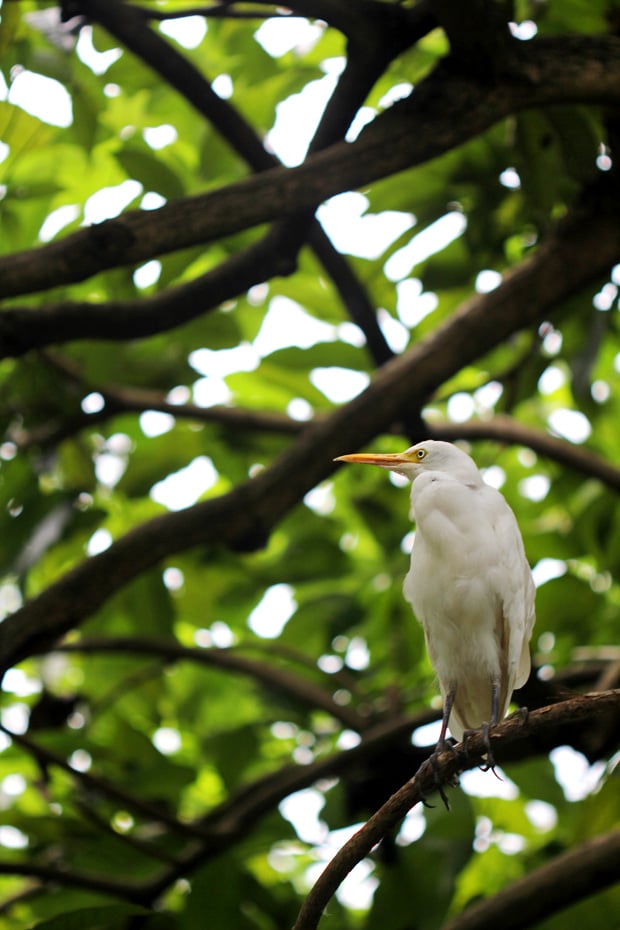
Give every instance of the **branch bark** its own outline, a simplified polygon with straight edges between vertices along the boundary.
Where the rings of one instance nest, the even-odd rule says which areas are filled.
[[[353,144],[339,143],[307,159],[303,165],[292,169],[273,169],[209,193],[190,198],[182,198],[155,211],[129,211],[118,218],[76,232],[48,245],[0,259],[0,295],[8,297],[81,281],[105,269],[144,262],[152,257],[215,239],[315,208],[326,198],[423,163],[479,135],[503,117],[527,108],[580,102],[616,106],[620,103],[620,39],[603,37],[538,39],[519,45],[518,64],[488,87],[440,65],[417,86],[410,97],[393,105],[364,130]]]
[[[335,285],[351,317],[365,332],[369,351],[378,365],[392,356],[367,294],[345,259],[335,249],[310,211],[303,219],[293,217],[257,244],[210,272],[196,280],[139,301],[119,301],[96,305],[67,303],[43,308],[44,326],[22,332],[20,325],[31,321],[32,310],[14,307],[1,322],[5,329],[3,349],[0,337],[0,352],[16,356],[31,348],[84,337],[124,340],[170,329],[213,308],[225,299],[241,294],[252,284],[295,269],[297,253],[307,238]],[[220,98],[200,71],[176,49],[148,27],[142,10],[113,0],[82,0],[86,12],[179,92],[209,122],[254,171],[260,172],[279,164],[267,150],[253,128],[229,102]],[[364,48],[354,42],[344,72],[326,108],[311,144],[312,152],[342,138],[370,88],[390,60],[415,39],[417,29],[403,28],[397,32],[392,21],[394,16],[409,25],[400,8],[393,8],[389,17],[382,6],[381,29],[371,30]],[[376,3],[368,3],[368,14],[377,19]]]

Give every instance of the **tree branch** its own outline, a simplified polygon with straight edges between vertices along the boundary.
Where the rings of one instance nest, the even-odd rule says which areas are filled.
[[[78,369],[73,362],[56,354],[46,356],[53,366],[69,379],[79,384],[85,392],[98,391],[104,399],[104,408],[96,413],[89,414],[79,410],[73,416],[69,415],[59,424],[51,420],[32,428],[9,432],[9,437],[21,450],[34,446],[51,447],[85,429],[122,413],[152,410],[168,413],[178,419],[186,419],[206,423],[215,423],[235,429],[295,435],[307,428],[308,422],[296,420],[284,414],[218,405],[206,408],[193,404],[173,404],[159,391],[122,385],[101,385],[84,382]],[[620,470],[594,452],[519,422],[506,415],[499,414],[488,420],[471,420],[463,423],[431,422],[427,424],[428,437],[450,441],[461,439],[472,440],[492,440],[504,444],[514,444],[526,446],[545,458],[600,481],[613,490],[620,491]],[[391,428],[397,432],[402,432],[398,425]],[[312,422],[321,419],[319,414]]]
[[[248,249],[237,258],[232,278],[228,262],[196,280],[139,301],[119,301],[96,305],[65,303],[33,311],[28,308],[12,308],[0,322],[0,351],[10,355],[19,355],[31,348],[83,337],[119,340],[147,335],[174,327],[211,309],[223,300],[237,295],[254,283],[280,273],[291,273],[296,265],[296,255],[307,236],[326,272],[330,275],[351,317],[366,334],[369,351],[378,365],[393,355],[377,322],[371,302],[343,256],[339,255],[310,212],[302,221],[293,218],[266,237],[269,253],[262,262],[263,249]],[[217,95],[201,72],[177,50],[146,25],[142,9],[111,1],[88,0],[90,18],[96,18],[113,35],[165,79],[207,119],[250,167],[259,172],[277,165],[277,159],[266,151],[259,136],[231,104]],[[390,59],[408,43],[408,30],[400,29],[397,42],[388,41],[391,21],[383,13],[382,28],[370,32],[369,49],[353,49],[345,70],[326,108],[311,146],[315,150],[343,136],[367,92]],[[34,329],[30,326],[33,312],[45,315],[45,325]],[[5,330],[2,348],[2,326]]]
[[[498,415],[487,421],[474,420],[459,424],[443,423],[429,423],[429,435],[434,438],[450,441],[457,439],[490,439],[503,444],[513,444],[526,446],[542,456],[585,475],[599,480],[613,490],[620,491],[620,470],[592,451],[530,427],[504,415]]]
[[[334,856],[314,886],[301,909],[293,930],[316,930],[325,907],[341,883],[357,863],[362,860],[390,829],[394,827],[414,805],[426,798],[435,789],[437,780],[443,785],[448,785],[460,772],[479,766],[483,761],[486,750],[483,734],[477,733],[467,741],[467,753],[459,743],[456,752],[446,751],[439,756],[436,768],[425,764],[412,779],[400,788]],[[620,691],[611,691],[600,694],[587,695],[532,712],[526,720],[516,715],[490,730],[491,745],[505,746],[527,737],[534,738],[547,729],[570,722],[581,722],[620,706]],[[615,844],[615,862],[620,861],[620,833]],[[607,874],[607,884],[617,880],[617,867]],[[582,886],[582,895],[589,891]]]
[[[352,144],[340,143],[309,158],[302,166],[290,169],[273,169],[209,193],[180,199],[153,211],[129,211],[114,219],[73,233],[48,245],[0,259],[0,294],[13,296],[86,279],[104,269],[143,262],[151,258],[313,209],[326,198],[423,163],[480,134],[503,117],[526,108],[573,102],[618,104],[620,100],[620,39],[597,37],[580,38],[544,38],[520,44],[520,73],[498,79],[488,88],[439,66],[417,86],[411,96],[378,116]]]
[[[293,18],[290,14],[281,12],[274,3],[272,9],[266,10],[235,10],[234,3],[229,0],[224,0],[224,2],[210,6],[187,7],[181,10],[171,10],[167,11],[151,9],[141,7],[137,8],[144,17],[149,20],[163,21],[188,17],[199,16],[216,19],[239,19],[258,20],[275,18],[288,19]],[[247,7],[252,4],[243,4]]]
[[[89,15],[96,18],[106,29],[172,86],[204,116],[254,171],[261,172],[279,164],[276,158],[266,150],[259,135],[230,102],[219,97],[203,74],[175,48],[141,22],[141,11],[115,0],[84,0],[88,5]],[[368,37],[363,49],[359,47],[359,40],[351,43],[347,64],[325,109],[309,150],[316,151],[343,138],[354,116],[377,78],[393,58],[414,39],[401,9],[397,8],[377,14],[373,1],[368,6],[378,28],[368,30]],[[310,211],[303,219],[295,217],[280,226],[272,245],[285,265],[287,256],[290,269],[295,266],[297,253],[307,238],[327,272],[337,272],[334,282],[349,313],[366,334],[370,351],[378,364],[392,355],[378,324],[368,298],[343,257],[339,255]],[[396,31],[393,21],[395,15],[401,28]],[[352,25],[359,22],[358,17],[352,17]],[[140,307],[141,316],[146,308]]]
[[[50,448],[86,429],[124,413],[142,413],[149,410],[167,413],[180,420],[190,420],[201,423],[215,423],[231,429],[288,435],[294,435],[306,428],[308,422],[296,420],[284,414],[223,405],[203,407],[193,403],[171,403],[161,391],[127,385],[103,385],[88,381],[83,376],[79,367],[72,360],[57,353],[47,352],[44,358],[55,371],[80,389],[80,397],[93,392],[100,393],[105,404],[97,413],[87,413],[77,406],[78,398],[75,398],[75,411],[67,413],[61,420],[51,418],[30,428],[24,428],[21,424],[14,428],[9,427],[7,437],[23,450],[33,447]],[[15,413],[27,418],[29,411],[23,407],[17,410],[6,409],[0,413],[8,417]]]
[[[106,550],[80,564],[0,624],[0,650],[3,670],[54,640],[89,616],[115,591],[159,560],[198,545],[226,545],[238,550],[252,550],[263,544],[274,526],[309,490],[335,470],[332,460],[346,449],[360,448],[425,399],[456,371],[475,360],[514,332],[546,318],[555,305],[608,272],[620,253],[620,220],[611,206],[616,203],[613,185],[608,195],[604,177],[599,192],[589,190],[587,204],[575,207],[531,257],[505,276],[503,283],[490,293],[473,296],[452,316],[408,352],[379,368],[370,386],[349,403],[303,431],[285,453],[254,478],[222,496],[174,513],[163,514],[133,529]]]
[[[144,894],[139,883],[115,880],[99,874],[82,872],[71,869],[52,866],[32,862],[0,861],[0,875],[17,875],[36,878],[43,882],[62,887],[74,887],[113,896],[137,904],[141,904],[144,898]]]
[[[440,25],[448,37],[452,62],[452,66],[457,66],[475,76],[483,83],[493,80],[497,74],[507,69],[517,51],[517,40],[512,38],[508,28],[508,5],[491,0],[472,0],[465,6],[449,0],[435,0],[433,9]]]
[[[243,294],[252,286],[274,277],[290,275],[295,269],[296,262],[278,251],[276,232],[271,231],[246,248],[232,255],[218,266],[195,279],[170,288],[160,293],[137,300],[119,300],[98,304],[85,301],[65,302],[34,308],[13,306],[0,312],[0,357],[17,357],[33,349],[80,339],[122,341],[150,336],[186,323],[218,306],[224,301]],[[35,250],[34,260],[38,261],[39,251]],[[91,229],[95,232],[101,228],[96,226]]]
[[[606,834],[592,838],[559,856],[485,900],[470,906],[462,914],[443,925],[442,930],[484,930],[492,926],[500,927],[504,930],[527,930],[543,920],[596,893],[617,883],[620,872],[620,830],[616,829]]]

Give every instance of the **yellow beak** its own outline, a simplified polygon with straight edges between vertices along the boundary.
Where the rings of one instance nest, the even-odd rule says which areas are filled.
[[[411,459],[407,457],[406,453],[383,454],[379,453],[355,453],[339,456],[333,460],[350,463],[374,465],[385,468],[396,468],[400,465],[404,464],[411,463]]]

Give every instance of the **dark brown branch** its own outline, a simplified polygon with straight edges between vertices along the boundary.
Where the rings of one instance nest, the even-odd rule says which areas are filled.
[[[164,514],[133,529],[106,550],[74,568],[0,625],[0,651],[3,669],[46,646],[90,615],[115,591],[161,559],[199,545],[229,546],[238,550],[254,549],[263,544],[273,527],[309,490],[333,471],[333,459],[344,451],[359,448],[424,400],[457,370],[477,359],[517,330],[539,322],[560,302],[608,272],[620,254],[620,221],[612,206],[616,196],[604,186],[587,192],[587,203],[574,209],[530,258],[507,274],[499,287],[490,293],[473,296],[451,317],[408,352],[379,368],[369,388],[348,404],[303,431],[290,448],[259,475],[225,495],[174,513]]]
[[[209,18],[245,19],[249,20],[278,18],[289,19],[293,17],[289,14],[280,12],[275,4],[271,10],[236,10],[232,2],[224,2],[217,5],[190,7],[179,10],[163,11],[145,8],[138,8],[146,19],[160,21],[187,17],[202,16]]]
[[[359,37],[365,30],[384,27],[386,19],[390,17],[395,29],[399,26],[401,32],[408,31],[413,35],[412,41],[417,41],[437,26],[437,20],[433,13],[433,0],[419,0],[413,8],[400,7],[394,4],[392,8],[380,0],[356,0],[355,16],[351,15],[350,0],[292,0],[284,6],[294,15],[325,21],[348,37]],[[274,6],[272,0],[251,0],[254,6]]]
[[[468,907],[462,914],[442,926],[442,930],[485,930],[489,927],[500,927],[504,930],[527,930],[547,918],[596,893],[617,883],[620,872],[620,830],[616,829],[604,835],[595,837],[558,856],[526,876],[498,892],[492,897]]]
[[[484,83],[493,80],[496,74],[507,69],[513,58],[512,49],[517,53],[517,40],[512,38],[508,28],[508,6],[491,0],[469,0],[467,5],[455,3],[451,0],[434,0],[433,9],[440,26],[446,34],[450,45],[451,66],[455,66],[477,77]]]
[[[272,809],[286,796],[326,778],[341,777],[345,780],[350,772],[359,772],[362,766],[383,766],[383,761],[388,755],[392,760],[399,759],[393,777],[394,791],[409,778],[430,755],[434,747],[419,747],[410,743],[409,736],[415,730],[439,719],[440,711],[424,710],[411,715],[394,717],[372,725],[362,735],[361,742],[355,747],[315,761],[307,766],[287,765],[242,787],[200,821],[201,826],[213,830],[215,835],[221,835],[225,823],[227,831],[234,823],[236,831],[247,832],[260,816]],[[616,703],[606,710],[602,707],[596,719],[589,718],[574,721],[568,716],[563,717],[554,724],[512,743],[499,746],[494,750],[500,764],[514,763],[546,754],[559,745],[570,745],[578,751],[585,751],[588,734],[615,715],[617,722],[620,714]],[[575,699],[575,693],[560,697],[552,684],[544,683],[550,705],[556,705],[566,698]],[[557,679],[574,684],[575,672],[569,668]],[[532,712],[548,705],[544,703],[532,704]],[[598,754],[588,756],[591,762],[604,757]],[[406,739],[406,752],[401,752]],[[593,681],[590,673],[586,681]],[[383,802],[378,798],[377,806]]]
[[[251,125],[247,123],[230,103],[217,95],[208,81],[195,65],[156,31],[148,27],[143,10],[118,0],[80,0],[80,5],[90,20],[98,23],[126,48],[137,56],[176,90],[194,107],[196,111],[210,121],[236,152],[240,153],[254,169],[259,171],[276,166],[278,161],[266,151]]]
[[[0,875],[15,875],[36,878],[43,882],[62,887],[80,888],[93,892],[97,892],[131,902],[140,905],[144,898],[144,894],[139,883],[115,880],[100,874],[80,872],[72,869],[46,865],[33,862],[0,861]]]
[[[261,172],[278,164],[277,159],[266,150],[260,137],[231,103],[219,97],[201,72],[160,36],[138,23],[137,10],[110,0],[103,3],[94,0],[91,4],[91,16],[97,15],[101,24],[181,93],[213,126],[254,171]],[[377,78],[393,58],[412,41],[414,33],[404,27],[402,11],[397,7],[388,15],[384,6],[379,14],[372,1],[367,10],[378,28],[368,30],[363,49],[358,41],[352,42],[346,67],[327,105],[310,146],[311,153],[343,138],[354,116]],[[351,270],[345,258],[336,251],[310,211],[305,218],[295,217],[282,225],[272,247],[292,270],[299,250],[307,238],[327,272],[331,276],[350,315],[366,335],[370,352],[376,363],[380,364],[392,355],[376,319],[375,312],[365,291]],[[401,28],[396,30],[393,21],[395,15]],[[140,307],[140,313],[144,314],[146,307]]]
[[[175,419],[217,424],[234,430],[253,431],[286,435],[294,435],[306,428],[307,423],[276,412],[255,410],[221,405],[202,407],[192,403],[178,404],[169,402],[161,391],[124,385],[109,385],[105,386],[84,382],[75,371],[71,376],[81,387],[83,393],[99,392],[104,400],[104,407],[96,413],[86,413],[80,409],[60,420],[51,420],[28,429],[19,426],[8,433],[8,438],[23,450],[36,446],[44,448],[52,447],[83,430],[108,421],[113,417],[126,413],[141,413],[151,410],[171,414]],[[66,360],[54,355],[54,367],[64,366]],[[26,410],[15,411],[27,415]],[[68,368],[62,372],[68,374]]]
[[[450,441],[457,439],[489,439],[505,444],[514,444],[526,446],[540,455],[585,475],[599,480],[614,490],[620,491],[620,470],[587,448],[575,445],[523,424],[507,416],[498,415],[487,421],[470,421],[458,424],[442,423],[429,423],[429,432],[432,437]]]
[[[256,268],[264,278],[294,271],[298,251],[307,237],[327,272],[331,274],[345,306],[366,335],[369,349],[376,363],[380,364],[392,354],[378,324],[369,298],[343,257],[338,254],[310,213],[302,222],[294,219],[267,238],[270,250],[267,262],[255,264],[253,249],[247,250],[235,265],[245,271],[245,275],[226,276],[226,264],[195,281],[142,300],[98,304],[64,304],[44,308],[46,327],[36,329],[36,346],[48,345],[52,341],[74,340],[84,335],[94,338],[125,339],[169,329],[203,313],[225,299],[239,295],[248,283],[247,274],[255,284]],[[232,148],[257,172],[277,165],[276,159],[266,151],[259,136],[232,105],[218,96],[198,69],[144,23],[143,10],[110,0],[104,3],[91,0],[88,13],[165,79],[210,121]],[[369,48],[353,53],[322,118],[311,147],[314,151],[342,136],[375,80],[390,59],[407,44],[409,32],[401,28],[397,42],[387,41],[391,20],[383,14],[383,30],[370,31]],[[35,347],[35,342],[20,341],[16,328],[31,321],[33,312],[26,308],[13,308],[0,323],[5,328],[4,353],[16,355]],[[231,288],[222,294],[222,284]]]
[[[117,341],[146,337],[172,328],[187,322],[218,306],[224,301],[245,293],[250,287],[273,277],[291,274],[295,269],[295,262],[277,252],[274,232],[268,232],[261,239],[231,256],[215,268],[195,279],[137,301],[110,301],[104,304],[85,302],[67,302],[47,305],[41,308],[11,307],[0,313],[0,357],[19,356],[30,350],[77,339],[103,339]]]
[[[85,392],[98,391],[104,399],[105,405],[99,413],[89,414],[80,411],[59,423],[49,422],[28,430],[22,430],[9,436],[22,450],[34,446],[52,446],[84,429],[122,413],[152,410],[168,413],[178,419],[189,419],[198,422],[215,423],[237,429],[293,435],[299,433],[309,425],[282,414],[226,406],[200,407],[194,404],[172,404],[158,391],[121,385],[102,386],[83,382],[79,371],[73,363],[59,355],[49,355],[47,360],[67,377],[79,384]],[[506,415],[497,415],[487,420],[473,420],[462,423],[427,423],[429,437],[451,441],[459,439],[476,440],[492,440],[504,444],[516,444],[528,447],[543,457],[598,480],[614,490],[620,490],[620,470],[592,451],[523,424]],[[401,427],[394,427],[400,433]]]
[[[83,280],[107,268],[144,262],[153,257],[316,208],[326,198],[427,161],[480,134],[507,115],[529,107],[576,102],[618,105],[620,98],[620,39],[597,37],[580,38],[544,38],[520,44],[520,74],[495,81],[489,89],[440,67],[419,84],[409,99],[397,103],[368,126],[353,144],[340,143],[309,158],[303,165],[292,169],[273,169],[209,193],[169,203],[155,211],[129,211],[118,218],[73,233],[56,242],[0,259],[0,294],[11,296]]]
[[[433,792],[437,775],[442,785],[447,785],[461,772],[481,764],[485,753],[485,742],[482,734],[478,733],[468,740],[467,753],[446,751],[440,755],[435,774],[431,765],[423,766],[411,780],[398,790],[336,854],[318,880],[303,905],[293,930],[315,930],[327,904],[345,877],[404,816],[411,808]],[[534,739],[549,728],[555,728],[568,722],[572,725],[618,708],[620,704],[620,691],[611,691],[600,694],[587,695],[534,711],[525,720],[519,715],[512,716],[490,731],[491,745],[507,746],[526,737]],[[607,877],[607,884],[617,880],[617,868]],[[615,855],[620,857],[620,841]],[[582,887],[582,895],[589,893]]]
[[[310,241],[313,245],[315,252],[325,271],[335,285],[338,294],[352,321],[358,325],[365,337],[368,350],[371,357],[376,365],[382,365],[394,355],[390,348],[377,320],[375,307],[366,290],[352,270],[346,257],[333,248],[327,249],[313,230],[310,235]]]

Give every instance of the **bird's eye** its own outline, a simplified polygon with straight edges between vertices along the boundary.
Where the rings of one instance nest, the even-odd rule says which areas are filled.
[[[421,449],[417,450],[416,455],[417,459],[421,461],[422,460],[426,457],[427,453],[425,449]]]

